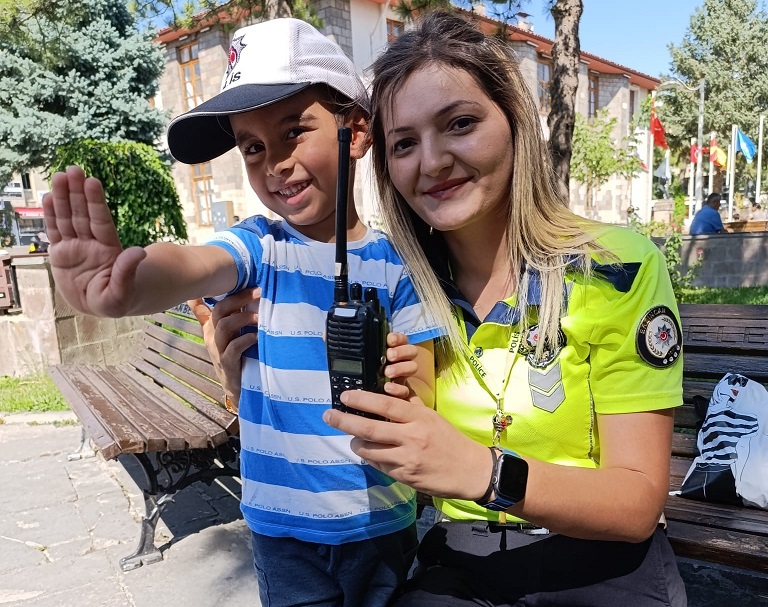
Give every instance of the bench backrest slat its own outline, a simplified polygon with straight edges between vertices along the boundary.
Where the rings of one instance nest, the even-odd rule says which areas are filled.
[[[200,427],[208,430],[215,447],[227,441],[226,428],[234,426],[237,422],[237,418],[221,407],[172,376],[155,365],[162,364],[166,360],[157,355],[157,360],[150,362],[144,359],[136,358],[131,361],[131,365],[141,372],[149,377],[159,386],[168,390],[174,395],[184,399],[185,404],[178,400],[178,406],[193,408],[201,419],[195,423]],[[149,354],[145,352],[145,358],[152,358]]]
[[[143,341],[144,348],[138,350],[136,354],[144,358],[151,356],[154,361],[157,355],[161,356],[165,363],[160,363],[163,368],[172,369],[171,373],[175,375],[185,370],[187,376],[197,378],[196,388],[207,394],[211,395],[216,401],[223,401],[223,390],[213,370],[213,365],[209,362],[204,362],[182,350],[177,348],[175,340],[177,336],[146,334]],[[174,341],[171,345],[158,338],[173,337]]]
[[[173,327],[178,330],[194,335],[202,340],[202,328],[196,319],[192,316],[176,313],[172,314],[167,312],[153,314],[149,317],[153,322],[159,325],[163,325]]]
[[[209,378],[215,378],[212,364],[207,350],[203,344],[193,342],[185,337],[174,334],[165,327],[148,323],[143,336],[143,345],[160,352],[171,358],[175,359]]]

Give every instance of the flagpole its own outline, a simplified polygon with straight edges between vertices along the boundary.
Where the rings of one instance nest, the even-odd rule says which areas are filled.
[[[731,139],[731,146],[733,154],[730,165],[729,202],[728,206],[727,221],[733,221],[734,193],[735,195],[735,168],[737,153],[737,125],[732,124]]]
[[[692,218],[695,212],[695,186],[696,180],[695,173],[696,167],[695,163],[690,160],[690,150],[689,148],[689,170],[688,193],[689,200],[688,205],[689,209],[688,213],[688,217]],[[693,149],[695,138],[690,138],[690,147]]]
[[[704,113],[705,87],[705,78],[699,79],[699,104],[698,113],[697,136],[698,141],[696,171],[696,190],[695,188],[696,199],[695,204],[691,211],[691,217],[696,211],[701,208],[703,195],[703,177],[702,173],[703,151],[703,135]]]
[[[648,159],[647,163],[648,171],[648,179],[647,186],[648,192],[646,198],[646,210],[644,219],[647,223],[651,221],[653,202],[653,176],[654,168],[653,164],[654,140],[652,125],[649,124],[648,135]],[[651,92],[651,115],[655,110],[656,89]]]
[[[713,131],[710,132],[709,155],[709,162],[708,185],[708,194],[711,194],[713,190],[714,166],[712,155],[712,141],[715,141],[716,133]]]
[[[757,175],[756,179],[757,183],[756,185],[755,202],[759,204],[761,191],[761,175],[762,159],[763,137],[763,129],[765,116],[761,113],[759,121],[759,136],[757,156]]]

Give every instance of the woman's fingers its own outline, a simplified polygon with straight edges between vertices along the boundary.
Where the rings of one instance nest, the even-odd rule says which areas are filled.
[[[389,382],[385,382],[383,388],[385,393],[393,397],[401,399],[406,400],[411,396],[411,392],[409,387],[407,385],[391,381]]]
[[[400,398],[394,398],[386,394],[380,394],[356,390],[350,390],[342,393],[341,398],[342,403],[354,409],[378,415],[389,421],[381,421],[353,414],[343,413],[334,409],[327,410],[323,415],[323,420],[331,426],[344,432],[368,441],[386,444],[399,444],[401,439],[400,430],[393,431],[393,426],[398,426],[414,419],[417,410],[426,408]]]
[[[385,367],[384,372],[385,376],[390,379],[405,379],[413,376],[418,370],[418,364],[414,361],[407,361],[404,362],[389,364]]]

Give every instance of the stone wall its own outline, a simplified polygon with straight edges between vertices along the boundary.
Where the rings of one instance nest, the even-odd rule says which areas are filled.
[[[700,257],[702,261],[702,265],[693,284],[697,286],[723,287],[762,286],[768,285],[768,232],[755,232],[753,233],[732,233],[708,235],[684,236],[681,251],[684,271]]]
[[[349,57],[353,57],[353,50],[351,26],[350,0],[314,0],[311,4],[313,5],[318,15],[323,21],[323,27],[319,30],[327,36],[332,36],[335,41]]]
[[[44,372],[48,365],[63,363],[111,364],[122,362],[128,358],[140,332],[140,319],[133,317],[121,319],[110,319],[98,318],[77,313],[57,293],[54,288],[47,257],[17,257],[12,263],[16,276],[21,307],[21,313],[0,315],[0,376],[22,377],[35,373]]]

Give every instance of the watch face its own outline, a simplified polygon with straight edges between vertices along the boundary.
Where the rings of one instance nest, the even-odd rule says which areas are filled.
[[[500,461],[500,465],[499,476],[497,485],[499,493],[506,498],[518,502],[524,498],[527,483],[528,469],[528,465],[526,461],[513,455],[506,454],[502,454]]]

